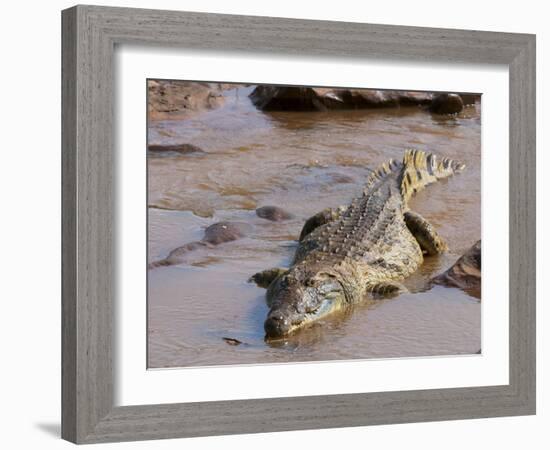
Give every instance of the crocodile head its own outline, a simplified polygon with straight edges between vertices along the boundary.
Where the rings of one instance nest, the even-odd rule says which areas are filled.
[[[341,309],[346,302],[343,285],[338,281],[336,276],[325,271],[304,271],[292,270],[276,279],[268,288],[268,295],[270,309],[264,327],[267,339],[281,338],[337,310]]]

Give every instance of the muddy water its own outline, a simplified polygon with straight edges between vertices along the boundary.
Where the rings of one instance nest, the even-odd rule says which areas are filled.
[[[415,107],[360,111],[263,113],[254,108],[248,97],[251,87],[228,91],[224,107],[179,121],[154,121],[149,125],[149,142],[162,144],[189,143],[202,147],[204,153],[181,155],[148,155],[149,185],[149,262],[159,259],[181,244],[201,239],[205,227],[221,220],[248,221],[254,228],[247,238],[191,253],[183,264],[148,271],[148,363],[151,368],[366,358],[466,354],[480,350],[481,312],[479,302],[458,289],[438,287],[419,293],[427,279],[449,266],[480,237],[480,105],[468,107],[457,117],[441,119]],[[263,322],[266,316],[265,291],[246,281],[257,270],[289,264],[296,248],[296,239],[306,218],[326,207],[344,204],[359,193],[370,169],[391,157],[400,158],[407,147],[415,147],[462,160],[468,166],[463,174],[429,187],[414,198],[410,206],[430,220],[449,243],[450,252],[442,257],[427,258],[423,267],[405,283],[414,292],[393,299],[362,304],[324,320],[284,341],[264,343]],[[265,205],[279,205],[296,215],[288,222],[273,223],[255,216],[254,208]],[[229,345],[222,338],[238,339],[241,345]]]

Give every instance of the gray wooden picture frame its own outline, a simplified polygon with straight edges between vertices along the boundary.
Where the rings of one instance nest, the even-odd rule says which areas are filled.
[[[257,17],[89,6],[76,6],[62,12],[62,234],[62,438],[77,443],[87,443],[307,429],[535,414],[535,35]],[[509,385],[337,395],[114,407],[113,380],[114,264],[113,260],[114,228],[114,86],[113,54],[116,44],[143,44],[169,47],[287,55],[314,55],[326,57],[380,58],[419,61],[503,64],[509,67],[510,105],[510,172]]]

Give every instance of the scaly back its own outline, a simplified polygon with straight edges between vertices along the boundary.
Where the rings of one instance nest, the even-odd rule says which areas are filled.
[[[337,259],[343,260],[353,254],[364,254],[367,249],[373,247],[381,238],[392,223],[391,216],[407,210],[407,203],[411,196],[425,186],[438,180],[447,177],[464,168],[463,164],[447,158],[438,159],[435,155],[417,150],[406,150],[402,161],[388,160],[369,175],[362,196],[353,200],[351,204],[338,218],[318,227],[302,239],[295,255],[294,264],[301,262],[310,256],[316,263],[328,259],[332,262]]]

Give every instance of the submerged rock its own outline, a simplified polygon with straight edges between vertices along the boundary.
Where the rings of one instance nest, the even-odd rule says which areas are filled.
[[[455,94],[447,93],[442,93],[434,96],[432,102],[430,106],[430,111],[437,114],[455,114],[460,112],[464,109],[464,104],[462,99],[459,95]]]
[[[197,153],[205,153],[201,148],[192,144],[184,143],[182,144],[174,144],[168,145],[156,144],[152,144],[148,145],[148,150],[155,153],[160,152],[174,152],[182,154]]]
[[[243,222],[235,222],[221,221],[223,222],[216,223],[206,228],[203,241],[213,245],[218,245],[222,243],[236,240],[244,237],[251,231],[252,227],[251,225]]]
[[[205,229],[205,233],[202,240],[188,243],[171,251],[166,258],[152,262],[148,265],[148,269],[179,264],[185,262],[185,258],[188,253],[199,249],[210,248],[219,245],[223,243],[237,240],[246,236],[252,229],[252,225],[242,222],[236,222],[222,221],[209,226]]]
[[[243,342],[237,339],[233,338],[226,337],[222,337],[222,340],[226,342],[228,345],[237,346],[242,344]]]
[[[431,103],[432,94],[427,92],[420,92],[362,89],[332,88],[320,88],[284,86],[258,85],[250,95],[253,104],[259,109],[269,111],[287,110],[298,111],[321,111],[337,109],[360,109],[386,107],[405,105],[427,105]]]
[[[290,213],[279,207],[275,206],[264,206],[256,209],[256,213],[258,217],[268,220],[278,222],[292,219],[294,216]]]
[[[328,173],[327,176],[332,184],[346,184],[355,183],[356,180],[352,177],[348,175],[340,173]]]
[[[443,273],[432,279],[432,283],[442,285],[464,289],[476,297],[480,298],[481,294],[481,240],[479,240],[462,256],[456,262],[453,266]]]
[[[207,247],[209,245],[203,241],[195,241],[186,244],[171,251],[167,257],[163,259],[149,263],[148,265],[148,269],[174,265],[184,262],[184,259],[187,254],[198,249]]]

